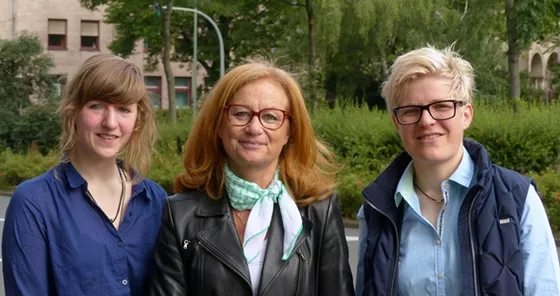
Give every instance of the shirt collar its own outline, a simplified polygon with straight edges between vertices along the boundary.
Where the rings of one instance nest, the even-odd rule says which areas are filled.
[[[82,186],[87,183],[85,180],[73,165],[70,161],[61,163],[61,167],[66,175],[69,185],[73,189],[75,189]],[[133,184],[132,189],[132,197],[136,196],[136,195],[146,191],[146,187],[142,179],[139,183]],[[147,191],[144,196],[150,200],[152,200],[152,196]],[[133,178],[137,178],[137,172],[133,172]]]
[[[61,166],[65,174],[68,181],[70,187],[74,189],[79,187],[86,183],[86,181],[76,169],[70,161],[62,162]]]
[[[463,156],[459,165],[457,168],[448,180],[466,188],[470,187],[475,171],[475,164],[472,158],[464,146],[463,147]],[[412,160],[406,168],[397,186],[394,198],[397,208],[399,205],[404,197],[413,207],[413,203],[418,203],[418,200],[411,198],[414,191],[413,184],[413,175]]]

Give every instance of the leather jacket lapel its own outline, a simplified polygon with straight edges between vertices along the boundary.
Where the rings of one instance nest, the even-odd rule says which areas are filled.
[[[235,227],[231,211],[229,207],[227,193],[222,198],[217,200],[207,197],[198,205],[197,212],[197,216],[205,217],[218,216],[222,216],[221,219],[208,229],[198,233],[197,236],[203,248],[246,281],[249,286],[251,286],[250,274],[248,266],[244,257],[242,248]]]
[[[269,231],[265,257],[259,285],[259,291],[258,295],[264,295],[285,264],[293,257],[300,246],[311,233],[312,223],[308,218],[302,216],[303,228],[294,245],[293,251],[289,259],[285,261],[282,260],[283,250],[283,240],[284,232],[280,210],[276,203],[275,206]],[[297,273],[295,273],[293,277],[297,277]]]

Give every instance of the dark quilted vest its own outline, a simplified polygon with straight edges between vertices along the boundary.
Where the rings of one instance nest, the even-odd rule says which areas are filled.
[[[523,260],[520,245],[520,221],[531,180],[515,172],[492,164],[485,148],[480,144],[471,140],[464,140],[464,145],[477,166],[476,184],[470,188],[460,210],[458,220],[459,246],[461,254],[463,279],[463,295],[523,295]],[[368,227],[367,245],[364,256],[364,296],[397,295],[398,255],[399,247],[396,242],[400,235],[403,213],[403,202],[398,209],[393,200],[397,184],[411,158],[404,152],[371,184],[363,190],[363,194],[366,200],[364,211]]]

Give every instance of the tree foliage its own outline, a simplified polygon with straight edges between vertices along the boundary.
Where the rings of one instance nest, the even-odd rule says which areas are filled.
[[[35,36],[24,33],[14,40],[0,40],[0,90],[0,145],[0,149],[9,148],[14,151],[25,152],[33,144],[38,147],[40,152],[45,153],[56,146],[60,132],[60,126],[55,115],[56,105],[54,101],[54,79],[48,72],[54,65],[52,58],[46,54],[39,39]]]
[[[227,56],[226,67],[235,65],[247,59],[262,56],[296,73],[306,93],[310,93],[310,66],[309,17],[304,8],[312,2],[316,47],[313,61],[319,93],[332,105],[336,99],[347,99],[359,104],[366,102],[371,106],[383,107],[384,103],[379,95],[381,83],[385,80],[396,57],[408,51],[428,44],[441,48],[451,45],[475,67],[477,89],[480,94],[498,97],[504,96],[508,89],[507,41],[505,1],[469,0],[300,0],[242,0],[238,1],[216,0],[198,0],[197,8],[209,15],[218,23],[224,39]],[[149,64],[157,66],[162,50],[161,18],[156,17],[150,7],[152,0],[79,0],[90,3],[108,3],[106,20],[116,25],[118,37],[111,45],[112,50],[123,55],[131,54],[137,40],[144,39],[150,46]],[[534,40],[545,40],[560,34],[557,26],[560,7],[556,0],[516,0],[517,29],[520,35],[516,42],[522,51]],[[198,57],[201,64],[208,71],[207,86],[212,85],[218,77],[219,62],[218,39],[214,30],[205,20],[199,20]],[[171,25],[171,33],[174,46],[172,61],[190,62],[192,50],[192,14],[173,11]],[[192,7],[194,1],[176,0],[175,6]]]
[[[38,37],[24,33],[14,40],[0,40],[0,82],[0,104],[2,109],[17,115],[21,114],[26,106],[32,105],[32,100],[38,102],[42,102],[53,96],[54,92],[53,77],[49,74],[49,70],[55,65],[51,57],[44,53],[44,49]]]

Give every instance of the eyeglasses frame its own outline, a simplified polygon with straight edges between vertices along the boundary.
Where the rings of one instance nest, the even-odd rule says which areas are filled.
[[[467,104],[465,101],[459,100],[455,100],[449,99],[451,100],[443,100],[435,101],[429,104],[423,105],[408,105],[395,108],[392,110],[397,120],[400,125],[411,125],[420,122],[424,113],[423,110],[427,110],[429,115],[436,121],[442,121],[451,119],[455,117],[457,112],[457,104],[461,107]],[[434,117],[430,111],[430,107],[435,104],[441,103],[445,103],[448,102],[452,102],[454,105],[454,110],[453,115],[447,118],[442,119],[438,119],[434,118]],[[420,115],[417,121],[410,123],[402,123],[398,115],[398,110],[410,107],[419,107],[421,111]]]
[[[262,127],[269,130],[277,130],[281,128],[285,122],[286,118],[290,118],[291,114],[284,110],[275,108],[266,108],[262,109],[259,111],[255,111],[248,107],[249,106],[238,104],[225,104],[224,109],[228,113],[226,114],[229,122],[234,126],[246,126],[250,124],[256,115]],[[252,115],[251,114],[251,119],[245,124],[240,125],[232,123],[229,115],[229,109],[232,107],[241,107],[246,108],[251,111]],[[270,128],[265,126],[262,121],[260,117],[261,113],[268,110],[273,110],[277,111],[282,112],[283,116],[282,118],[282,122],[278,128]]]

